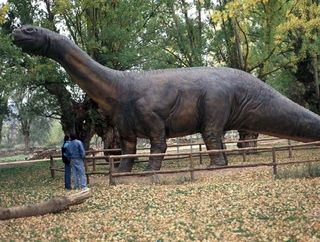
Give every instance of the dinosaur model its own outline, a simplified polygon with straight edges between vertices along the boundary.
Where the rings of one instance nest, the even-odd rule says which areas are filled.
[[[24,51],[30,54],[45,56],[59,62],[80,87],[105,110],[119,130],[123,154],[136,154],[136,147],[137,137],[149,138],[151,145],[151,153],[164,153],[167,147],[166,142],[167,138],[187,135],[200,132],[208,150],[219,149],[223,146],[221,140],[224,132],[228,130],[242,130],[266,134],[305,142],[319,140],[320,136],[320,120],[319,116],[293,102],[250,74],[232,68],[193,68],[171,69],[141,72],[116,71],[103,66],[96,62],[70,40],[66,37],[43,28],[31,26],[24,26],[13,31],[13,42]],[[153,170],[160,169],[163,157],[151,157],[146,169]],[[211,165],[227,165],[223,154],[210,155]],[[133,159],[123,159],[119,167],[119,171],[131,171],[134,163]]]

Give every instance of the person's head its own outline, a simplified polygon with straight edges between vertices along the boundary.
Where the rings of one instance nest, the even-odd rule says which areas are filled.
[[[73,140],[77,139],[77,138],[76,134],[72,133],[70,135],[70,139]]]
[[[70,139],[68,135],[65,135],[64,140],[64,142],[68,141]]]

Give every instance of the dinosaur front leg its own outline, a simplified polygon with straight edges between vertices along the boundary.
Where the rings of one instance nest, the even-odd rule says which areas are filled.
[[[162,101],[159,97],[159,100],[155,101],[157,98],[149,100],[143,98],[136,102],[136,116],[139,120],[143,120],[140,127],[140,131],[142,135],[149,137],[151,146],[150,151],[151,154],[158,153],[165,153],[167,147],[166,142],[165,123],[162,117],[157,114],[154,110],[152,105],[149,104],[153,103],[154,106],[156,102],[158,105]],[[160,170],[163,158],[163,156],[158,157],[150,157],[149,162],[145,170]]]
[[[207,148],[207,150],[221,149],[223,148],[222,137],[222,132],[208,131],[204,131],[202,134],[202,136]],[[211,154],[209,155],[210,159],[210,166],[222,166],[227,165],[227,161],[222,153],[218,153],[220,154]]]
[[[134,138],[121,138],[121,141],[120,139],[121,144],[122,154],[136,154],[136,147],[137,139],[136,137]],[[119,172],[129,172],[132,170],[134,163],[134,158],[123,158],[125,159],[121,159],[118,169]]]
[[[164,134],[163,136],[155,138],[150,138],[150,142],[151,146],[150,152],[151,154],[158,153],[165,153],[167,148],[166,139]],[[162,164],[163,156],[159,156],[155,157],[150,157],[149,162],[146,168],[146,170],[160,170]]]

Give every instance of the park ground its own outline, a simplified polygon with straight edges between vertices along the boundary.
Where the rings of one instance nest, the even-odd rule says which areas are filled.
[[[222,171],[212,171],[206,175],[198,176],[197,180],[192,183],[186,179],[178,178],[173,182],[167,182],[163,181],[159,184],[144,184],[136,182],[114,186],[108,186],[106,177],[92,177],[91,189],[92,197],[84,203],[63,212],[41,216],[0,221],[0,241],[72,241],[76,240],[93,241],[250,241],[320,241],[320,177],[308,177],[290,176],[297,171],[279,168],[279,177],[274,177],[271,168],[252,168]],[[55,179],[51,179],[48,167],[48,162],[42,162],[33,165],[15,168],[0,169],[0,207],[8,207],[39,202],[60,195],[67,195],[76,191],[64,191],[63,186],[63,173],[58,173]],[[316,151],[300,151],[300,157],[317,156]],[[319,162],[314,166],[319,169]]]

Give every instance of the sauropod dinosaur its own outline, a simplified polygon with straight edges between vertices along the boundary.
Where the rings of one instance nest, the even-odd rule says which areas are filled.
[[[13,31],[13,42],[24,51],[31,54],[45,56],[60,63],[79,86],[106,111],[119,131],[123,154],[129,154],[136,153],[136,145],[137,137],[149,138],[151,145],[151,153],[164,153],[167,147],[165,138],[188,135],[198,132],[202,134],[203,139],[208,149],[221,149],[221,138],[224,132],[232,129],[256,132],[305,142],[319,140],[320,136],[320,117],[288,99],[252,75],[239,70],[221,67],[213,68],[191,68],[173,69],[139,72],[116,71],[101,65],[91,58],[68,38],[46,29],[32,26],[24,26]],[[152,170],[160,169],[163,157],[154,157],[149,160],[147,169]],[[119,171],[131,171],[133,164],[133,159],[123,159],[119,167]],[[221,153],[220,155],[211,155],[211,165],[225,165],[226,161]]]

